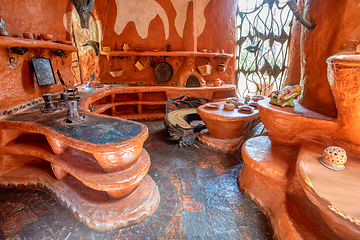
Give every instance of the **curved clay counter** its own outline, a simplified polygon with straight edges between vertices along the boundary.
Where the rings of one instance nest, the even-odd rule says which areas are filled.
[[[307,143],[302,146],[298,155],[297,172],[301,183],[307,196],[318,208],[323,218],[340,239],[358,239],[360,235],[360,210],[359,206],[360,200],[360,159],[349,155],[347,163],[345,164],[346,168],[340,171],[334,171],[323,166],[318,160],[322,156],[323,150],[328,146],[314,143]]]
[[[297,100],[294,100],[295,107],[286,107],[282,108],[278,106],[270,104],[270,99],[258,100],[258,106],[261,120],[269,133],[269,138],[274,141],[287,145],[295,146],[301,144],[305,139],[314,138],[319,138],[327,141],[331,141],[331,136],[333,136],[336,130],[335,119],[315,112],[307,109],[300,105]]]
[[[243,146],[242,153],[244,165],[239,175],[238,183],[262,208],[270,218],[276,237],[280,239],[360,239],[360,233],[359,182],[360,160],[356,157],[360,152],[360,125],[358,120],[360,116],[360,84],[360,55],[349,54],[351,55],[336,55],[328,58],[328,79],[335,101],[338,114],[337,118],[332,118],[315,112],[305,108],[295,101],[295,108],[287,107],[283,108],[269,104],[269,100],[262,100],[258,102],[258,106],[261,120],[268,131],[268,137],[259,136],[249,139]],[[323,166],[318,160],[325,148],[330,146],[338,146],[345,149],[349,159],[343,171],[332,171]]]
[[[138,86],[136,87],[118,84],[120,85],[112,85],[105,89],[89,92],[85,92],[81,93],[85,96],[81,104],[82,109],[89,112],[89,107],[90,105],[94,113],[96,113],[134,120],[139,119],[145,119],[149,120],[158,119],[164,119],[166,112],[166,103],[168,98],[176,98],[185,95],[190,97],[214,99],[223,99],[223,98],[235,96],[235,92],[236,86],[231,84],[224,84],[223,86],[213,87],[183,87],[161,86]]]
[[[42,105],[36,105],[10,117],[0,120],[0,151],[2,158],[0,184],[8,186],[31,185],[49,189],[60,201],[72,211],[79,220],[89,227],[101,231],[106,231],[125,227],[139,223],[152,214],[158,206],[160,198],[156,183],[147,175],[150,165],[150,158],[143,145],[148,135],[148,130],[146,126],[140,123],[94,114],[80,113],[87,120],[76,124],[67,124],[65,120],[67,116],[67,108],[49,113],[41,113]]]

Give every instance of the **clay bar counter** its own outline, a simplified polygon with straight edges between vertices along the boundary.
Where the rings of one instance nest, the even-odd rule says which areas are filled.
[[[9,187],[35,187],[47,189],[82,222],[89,227],[97,230],[104,231],[122,228],[136,224],[150,216],[156,210],[160,199],[157,186],[147,173],[150,166],[150,157],[142,145],[148,135],[148,128],[142,124],[121,119],[81,112],[87,121],[76,124],[66,124],[67,108],[50,113],[41,113],[41,105],[36,105],[20,113],[0,120],[0,144],[1,164],[0,184]]]

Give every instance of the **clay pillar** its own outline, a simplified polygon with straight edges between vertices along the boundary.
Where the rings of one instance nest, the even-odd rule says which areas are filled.
[[[184,48],[185,51],[192,51],[196,52],[197,50],[197,37],[196,28],[195,13],[195,9],[194,2],[190,1],[188,5],[187,16],[186,22],[184,28],[183,40]]]
[[[328,58],[328,80],[335,99],[336,106],[338,111],[337,121],[338,125],[338,132],[341,133],[341,138],[346,141],[360,145],[360,124],[358,120],[360,116],[360,55],[337,55],[332,57]]]

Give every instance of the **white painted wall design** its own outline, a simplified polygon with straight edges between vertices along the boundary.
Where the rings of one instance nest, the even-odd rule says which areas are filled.
[[[180,37],[183,37],[183,33],[187,15],[187,12],[188,4],[191,0],[171,0],[172,3],[176,11],[177,15],[175,19],[175,27]],[[196,27],[197,35],[198,36],[202,33],[205,27],[206,21],[204,14],[205,7],[206,7],[211,0],[192,0],[194,2]]]
[[[169,36],[169,24],[168,17],[165,11],[161,6],[161,5],[154,0],[115,0],[117,7],[117,15],[115,24],[114,29],[117,34],[121,34],[128,23],[132,21],[135,23],[136,29],[140,37],[144,39],[148,36],[148,31],[150,23],[158,14],[164,24],[165,36],[167,40]]]

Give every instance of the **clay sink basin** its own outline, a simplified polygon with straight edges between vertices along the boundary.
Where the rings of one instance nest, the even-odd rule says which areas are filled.
[[[360,239],[360,187],[360,159],[353,156],[347,152],[348,159],[344,170],[337,171],[331,170],[323,166],[318,160],[322,155],[324,149],[329,146],[325,145],[312,143],[306,143],[301,147],[298,157],[298,161],[296,169],[305,193],[312,203],[317,206],[322,217],[326,223],[340,239]]]
[[[241,137],[245,133],[249,131],[253,121],[257,121],[259,118],[259,112],[256,108],[250,113],[245,113],[240,111],[236,108],[230,111],[228,110],[224,110],[224,102],[219,102],[219,108],[212,109],[207,107],[203,105],[197,108],[197,112],[200,116],[208,130],[210,134],[214,137],[222,139],[233,139]]]

